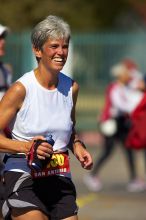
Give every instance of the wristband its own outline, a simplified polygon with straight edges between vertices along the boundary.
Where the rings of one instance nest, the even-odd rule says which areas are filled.
[[[73,144],[78,143],[80,143],[86,150],[86,148],[85,144],[80,140],[78,139],[74,141]]]

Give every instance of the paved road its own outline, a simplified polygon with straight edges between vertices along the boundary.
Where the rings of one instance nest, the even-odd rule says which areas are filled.
[[[83,170],[77,160],[71,155],[71,161],[72,173],[73,179],[77,189],[78,197],[78,203],[80,208],[79,215],[79,220],[146,220],[146,191],[138,193],[131,193],[127,192],[126,187],[128,180],[128,173],[125,158],[123,152],[120,148],[117,148],[112,156],[100,172],[100,176],[102,180],[104,187],[102,191],[98,193],[93,193],[88,191],[86,187],[82,181],[83,177],[88,171]],[[144,164],[142,152],[136,153],[137,161],[137,170],[140,177],[144,177]],[[100,147],[91,147],[88,148],[92,155],[95,161],[95,155],[98,155],[100,151]]]

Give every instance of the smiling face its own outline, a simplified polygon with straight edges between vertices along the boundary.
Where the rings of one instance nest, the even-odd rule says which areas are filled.
[[[46,69],[50,71],[51,72],[60,72],[60,71],[63,67],[67,59],[68,54],[69,40],[65,39],[48,39],[44,44],[41,50],[35,49],[34,47],[34,52],[36,57],[39,58],[39,65],[44,65]]]

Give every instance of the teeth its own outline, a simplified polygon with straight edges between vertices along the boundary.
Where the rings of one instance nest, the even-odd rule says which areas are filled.
[[[64,60],[61,58],[54,58],[54,60],[58,62],[62,62]]]

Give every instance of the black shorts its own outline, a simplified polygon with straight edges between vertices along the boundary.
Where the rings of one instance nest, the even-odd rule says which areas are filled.
[[[10,219],[11,211],[13,209],[17,209],[21,210],[22,215],[23,214],[28,211],[33,210],[39,210],[46,214],[51,220],[58,220],[66,218],[77,214],[78,210],[76,203],[76,191],[73,182],[69,178],[58,176],[51,176],[43,178],[35,179],[31,178],[30,174],[17,172],[8,171],[4,175],[4,183],[1,182],[0,189],[0,206],[4,219]]]

